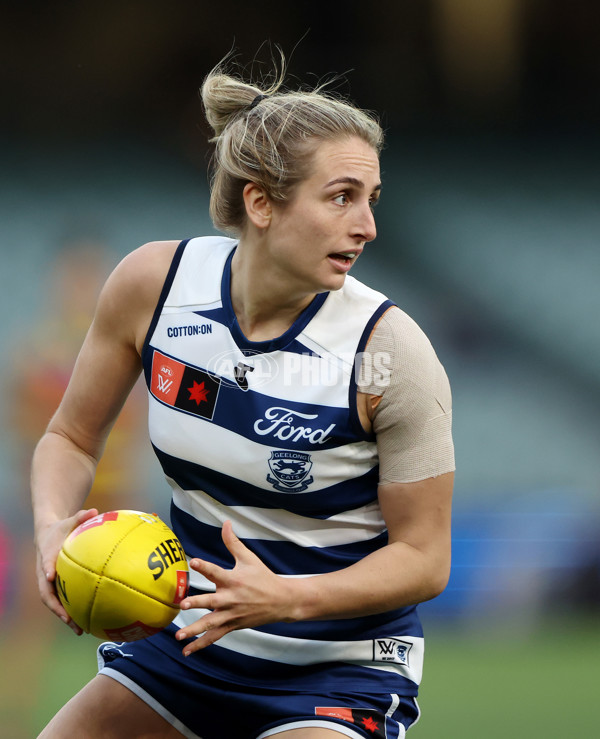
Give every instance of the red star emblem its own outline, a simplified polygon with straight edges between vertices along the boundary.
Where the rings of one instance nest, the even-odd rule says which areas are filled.
[[[209,390],[205,388],[205,382],[199,383],[198,384],[195,380],[192,387],[187,388],[190,393],[190,400],[195,400],[198,406],[202,402],[207,401]]]
[[[376,722],[370,717],[361,720],[367,730],[374,732],[379,728],[377,722]]]

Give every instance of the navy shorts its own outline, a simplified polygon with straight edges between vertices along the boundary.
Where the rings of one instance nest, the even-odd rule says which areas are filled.
[[[354,739],[403,739],[406,731],[419,718],[419,709],[415,698],[382,693],[340,692],[319,692],[316,678],[314,692],[287,690],[279,687],[269,688],[233,684],[208,675],[199,676],[198,671],[185,666],[144,640],[132,643],[102,643],[98,650],[99,673],[116,679],[143,700],[186,737],[197,739],[264,739],[285,730],[311,726],[329,728]]]

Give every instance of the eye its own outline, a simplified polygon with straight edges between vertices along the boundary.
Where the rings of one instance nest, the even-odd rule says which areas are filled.
[[[369,207],[371,208],[372,212],[378,204],[379,202],[379,196],[370,198],[369,203]]]
[[[339,205],[343,206],[348,204],[349,200],[348,196],[346,193],[342,193],[333,198],[333,202]]]

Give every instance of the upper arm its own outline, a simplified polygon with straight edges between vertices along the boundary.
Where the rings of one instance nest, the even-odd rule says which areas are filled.
[[[368,343],[366,356],[376,358],[385,369],[385,373],[365,373],[370,382],[360,382],[362,406],[369,412],[371,426],[377,438],[381,483],[402,482],[414,482],[443,474],[454,470],[454,453],[451,430],[452,411],[450,386],[445,371],[427,337],[413,320],[397,308],[391,308],[379,321]]]
[[[101,453],[105,440],[141,370],[140,351],[177,242],[157,242],[140,248],[126,257],[111,274],[101,292],[93,320],[77,359],[72,376],[59,408],[50,423],[48,430],[67,437],[86,453],[97,458]]]
[[[380,467],[379,503],[388,532],[389,542],[407,545],[421,554],[428,573],[422,580],[429,583],[434,593],[440,592],[446,585],[450,570],[451,530],[451,509],[454,474],[454,453],[451,431],[451,394],[446,374],[425,334],[407,315],[395,308],[384,316],[386,325],[374,345],[390,352],[389,383],[379,391],[381,399],[373,415],[373,429],[376,435]]]

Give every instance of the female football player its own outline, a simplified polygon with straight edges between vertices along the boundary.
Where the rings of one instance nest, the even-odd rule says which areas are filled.
[[[419,716],[416,698],[422,671],[423,636],[415,605],[439,594],[448,581],[450,562],[450,513],[454,466],[449,383],[433,348],[419,327],[385,296],[347,275],[364,249],[377,236],[373,211],[381,192],[379,158],[383,136],[376,119],[347,102],[318,91],[284,91],[281,80],[263,90],[218,66],[208,75],[201,93],[215,142],[210,210],[215,226],[227,235],[148,243],[127,256],[108,278],[66,394],[34,454],[32,480],[40,592],[48,608],[80,634],[59,603],[54,585],[56,557],[68,532],[97,512],[83,508],[107,435],[141,371],[148,386],[150,438],[172,492],[171,523],[188,556],[192,573],[190,590],[175,621],[161,633],[135,642],[101,644],[98,674],[51,720],[42,737],[164,737],[316,739],[402,737]]]

